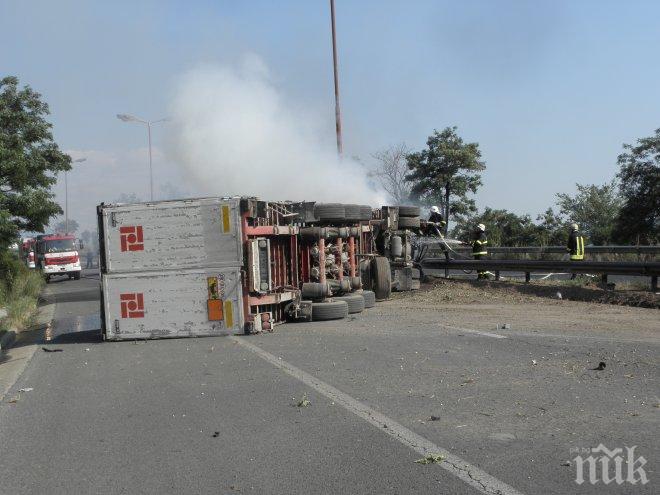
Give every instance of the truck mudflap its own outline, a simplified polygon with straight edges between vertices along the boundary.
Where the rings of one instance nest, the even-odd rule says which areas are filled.
[[[104,274],[102,278],[103,331],[105,340],[123,340],[210,336],[244,333],[244,326],[240,267],[226,267],[222,268],[204,268],[170,271],[111,274]]]

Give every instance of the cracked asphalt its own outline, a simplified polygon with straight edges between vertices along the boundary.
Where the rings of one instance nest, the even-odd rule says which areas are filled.
[[[312,377],[309,384],[287,373],[231,337],[110,343],[99,341],[98,279],[92,278],[49,284],[46,299],[57,306],[47,342],[40,343],[25,369],[0,404],[0,493],[449,493],[453,494],[496,493],[487,487],[480,491],[453,474],[450,466],[415,464],[421,455],[390,433],[360,417],[359,410],[373,411],[389,425],[439,447],[467,463],[456,468],[484,472],[521,493],[657,493],[659,392],[660,316],[652,310],[604,308],[594,312],[589,305],[494,307],[417,306],[408,299],[394,299],[343,321],[282,325],[274,333],[239,338]],[[635,454],[645,457],[648,484],[576,484],[575,450],[601,445],[612,448],[636,446]],[[325,385],[351,398],[348,407],[331,398]],[[506,317],[512,328],[496,331],[496,323]],[[304,396],[311,402],[308,407],[296,407]],[[41,346],[64,351],[46,354]],[[594,371],[600,361],[607,363],[603,371]]]

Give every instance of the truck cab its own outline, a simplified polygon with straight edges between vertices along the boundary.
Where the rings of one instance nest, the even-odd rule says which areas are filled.
[[[36,265],[45,275],[48,282],[52,276],[58,275],[67,276],[71,279],[80,279],[81,273],[81,265],[75,237],[69,234],[45,234],[37,237],[35,249]]]

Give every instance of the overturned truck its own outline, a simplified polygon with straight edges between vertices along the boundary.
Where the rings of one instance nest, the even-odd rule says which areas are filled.
[[[100,244],[101,310],[104,338],[111,340],[198,336],[272,331],[274,326],[287,320],[305,321],[339,319],[389,297],[392,289],[407,290],[415,286],[406,225],[419,224],[410,211],[399,219],[398,207],[385,207],[377,211],[366,205],[304,202],[267,202],[255,198],[204,198],[129,204],[102,204],[97,207]]]

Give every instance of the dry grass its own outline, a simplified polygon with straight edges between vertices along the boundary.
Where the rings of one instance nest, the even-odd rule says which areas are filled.
[[[25,269],[20,269],[4,279],[0,281],[0,305],[6,309],[7,313],[7,317],[0,321],[0,331],[10,329],[21,331],[27,328],[33,323],[37,313],[38,305],[38,296],[44,284],[43,276],[38,272]]]

